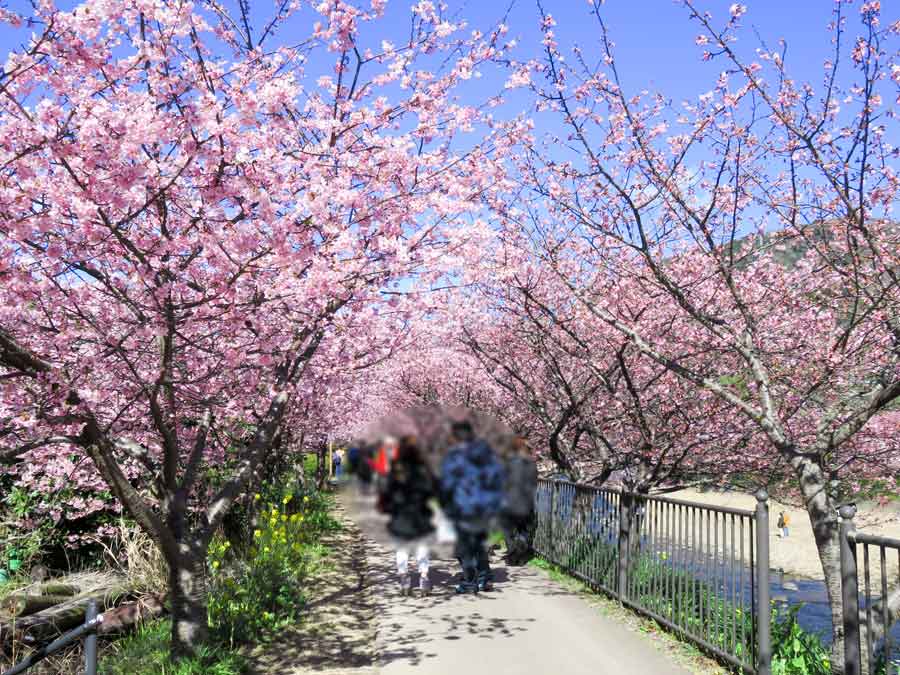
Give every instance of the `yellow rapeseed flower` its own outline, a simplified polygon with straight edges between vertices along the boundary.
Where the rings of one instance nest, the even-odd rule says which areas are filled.
[[[219,561],[213,561],[211,566],[214,570],[218,569],[220,565]]]
[[[308,496],[304,496],[303,501],[304,503],[308,503],[309,502],[309,498]]]
[[[261,537],[262,532],[258,529],[254,531],[253,535],[256,539],[257,538]]]
[[[289,503],[289,502],[292,498],[292,495],[289,494],[285,496],[282,501],[285,505]]]
[[[259,500],[261,497],[262,496],[258,493],[257,492],[254,496],[254,500]]]

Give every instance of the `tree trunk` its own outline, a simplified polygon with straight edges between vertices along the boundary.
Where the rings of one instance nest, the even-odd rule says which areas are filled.
[[[826,589],[828,597],[832,623],[831,670],[835,675],[841,675],[844,671],[844,638],[841,571],[840,560],[840,544],[839,533],[836,525],[832,526],[819,525],[823,532],[821,536],[817,530],[816,523],[811,513],[810,518],[813,525],[819,557],[822,565]]]
[[[76,595],[80,592],[80,588],[73,585],[61,583],[51,583],[53,582],[40,585],[37,591],[42,595],[61,595],[72,596]]]
[[[171,654],[174,659],[194,657],[198,648],[206,643],[208,638],[207,593],[206,545],[200,540],[195,538],[187,542],[178,542],[178,559],[169,560],[169,588],[171,604],[172,630]]]
[[[21,617],[36,613],[70,600],[72,596],[66,595],[36,595],[14,594],[7,597],[2,604],[3,609],[12,617]]]
[[[317,451],[317,468],[316,472],[317,476],[317,487],[320,491],[324,490],[328,476],[327,459],[327,444],[322,444]]]
[[[87,606],[92,599],[98,603],[101,612],[113,607],[123,598],[132,594],[134,589],[122,581],[105,588],[96,589],[74,598],[66,598],[66,601],[30,615],[15,619],[7,625],[0,623],[0,650],[5,643],[14,638],[28,644],[33,644],[49,641],[62,633],[83,623],[85,619]]]
[[[802,493],[812,528],[822,569],[829,602],[832,623],[831,670],[834,675],[842,675],[844,668],[844,639],[840,550],[840,536],[836,505],[827,491],[828,485],[826,474],[819,465],[805,456],[794,461],[794,467],[799,478]]]
[[[146,621],[161,617],[165,612],[165,600],[157,596],[150,596],[131,602],[125,603],[103,613],[103,621],[98,630],[99,635],[117,634],[125,632]]]

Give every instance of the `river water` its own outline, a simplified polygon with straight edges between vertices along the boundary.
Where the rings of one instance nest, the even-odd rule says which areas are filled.
[[[826,645],[831,643],[831,621],[829,605],[824,580],[807,578],[786,574],[781,570],[771,569],[769,575],[771,600],[781,609],[799,606],[797,615],[798,623],[807,632],[817,634]],[[722,597],[736,601],[731,595],[743,596],[743,604],[748,607],[752,602],[750,576],[750,570],[745,566],[742,573],[736,568],[733,578],[728,569],[720,566],[716,568],[714,583],[708,574],[706,566],[698,562],[695,566],[680,567],[689,571],[697,578],[712,586],[717,586],[717,593]],[[900,621],[893,626],[891,633],[892,649],[892,660],[900,659]],[[861,592],[860,597],[860,608],[865,610],[865,599]],[[879,599],[877,595],[873,594],[873,603]],[[872,582],[880,584],[880,576]]]

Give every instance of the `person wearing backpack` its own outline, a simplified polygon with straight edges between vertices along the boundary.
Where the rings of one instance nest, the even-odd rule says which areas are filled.
[[[523,437],[516,437],[513,442],[513,453],[506,462],[505,490],[500,519],[507,550],[506,559],[509,564],[518,565],[524,564],[530,558],[531,546],[531,530],[533,517],[535,493],[537,488],[537,467],[526,441]]]
[[[456,593],[487,591],[492,589],[492,577],[485,545],[491,520],[499,514],[503,500],[504,476],[503,470],[492,448],[484,440],[476,438],[469,422],[463,421],[454,423],[452,429],[453,444],[441,464],[440,479],[440,501],[445,514],[453,522],[457,537],[456,552],[463,570],[463,579],[456,589]]]
[[[784,511],[780,511],[779,518],[777,523],[777,527],[779,530],[779,536],[785,538],[789,536],[789,529],[790,520],[788,515]]]

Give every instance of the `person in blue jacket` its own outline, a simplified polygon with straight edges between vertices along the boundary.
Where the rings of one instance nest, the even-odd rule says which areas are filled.
[[[452,432],[452,445],[441,464],[439,497],[445,514],[453,522],[457,536],[456,552],[462,567],[463,579],[456,589],[458,593],[485,591],[492,589],[492,577],[485,545],[491,521],[500,513],[504,497],[504,475],[502,467],[493,450],[487,442],[476,437],[470,423],[466,421],[453,423]]]

